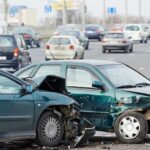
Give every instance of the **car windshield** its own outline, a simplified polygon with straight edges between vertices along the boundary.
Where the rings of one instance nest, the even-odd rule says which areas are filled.
[[[33,29],[26,27],[18,27],[14,29],[13,32],[17,34],[22,33],[27,33],[33,35],[36,33]]]
[[[66,35],[78,37],[80,36],[80,32],[78,31],[63,31],[62,30],[61,35]]]
[[[125,30],[128,31],[139,31],[140,30],[139,26],[127,26]]]
[[[124,38],[124,34],[122,33],[107,33],[105,37],[106,38],[110,38],[115,39],[113,38],[117,39],[120,38]]]
[[[117,88],[118,87],[123,87],[128,86],[128,88],[130,84],[131,88],[133,86],[135,86],[141,83],[142,85],[142,83],[149,84],[150,84],[150,81],[146,78],[134,70],[125,65],[119,64],[115,64],[117,65],[108,65],[96,66],[96,67],[103,75],[109,79],[112,84]]]
[[[55,45],[60,45],[61,44],[66,45],[70,44],[70,40],[67,38],[52,38],[49,43]]]

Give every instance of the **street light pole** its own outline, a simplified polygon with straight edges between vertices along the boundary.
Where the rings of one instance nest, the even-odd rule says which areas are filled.
[[[84,31],[85,27],[85,6],[86,8],[85,4],[85,0],[83,0],[82,3],[82,28]]]
[[[143,22],[142,21],[142,17],[141,10],[141,0],[139,0],[139,23]]]
[[[8,16],[7,4],[7,0],[4,0],[4,19],[6,26],[6,32],[8,32],[8,20],[7,16]]]
[[[103,0],[103,25],[105,28],[106,24],[106,4],[105,0]]]
[[[128,0],[125,0],[125,24],[129,23],[128,22]]]
[[[67,18],[66,5],[66,0],[63,0],[63,25],[66,25],[67,23]]]

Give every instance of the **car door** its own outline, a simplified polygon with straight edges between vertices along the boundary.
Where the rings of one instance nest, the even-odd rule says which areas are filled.
[[[100,89],[92,87],[92,82],[100,80],[95,74],[94,72],[93,72],[89,69],[84,67],[74,66],[69,66],[67,67],[66,76],[66,84],[69,95],[73,98],[79,103],[80,103],[82,107],[81,110],[82,115],[85,117],[95,125],[97,129],[107,129],[111,127],[113,120],[112,116],[111,115],[111,109],[114,102],[114,92],[110,90],[103,91]]]
[[[0,75],[0,133],[18,132],[21,136],[21,132],[27,131],[31,131],[34,119],[34,104],[32,94],[25,94],[21,93],[22,87],[19,83],[6,76],[2,75]]]

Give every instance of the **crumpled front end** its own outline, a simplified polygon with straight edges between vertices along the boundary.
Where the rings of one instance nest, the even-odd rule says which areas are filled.
[[[78,106],[74,105],[71,105],[70,107],[69,105],[69,109],[64,108],[63,110],[64,116],[65,117],[64,120],[65,120],[64,124],[65,132],[64,139],[67,141],[69,141],[69,145],[72,147],[78,147],[85,143],[90,138],[95,134],[95,126],[90,123],[89,121],[84,118],[81,118]]]

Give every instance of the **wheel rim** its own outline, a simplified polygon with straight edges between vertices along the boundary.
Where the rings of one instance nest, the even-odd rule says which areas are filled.
[[[129,140],[136,138],[138,135],[140,131],[140,124],[138,120],[134,117],[130,116],[128,116],[124,118],[120,121],[119,127],[119,131],[122,136],[126,139],[131,139]]]
[[[58,120],[52,117],[48,117],[50,118],[45,119],[42,126],[42,132],[44,139],[48,142],[54,142],[59,136],[61,131],[60,130],[61,128]]]

